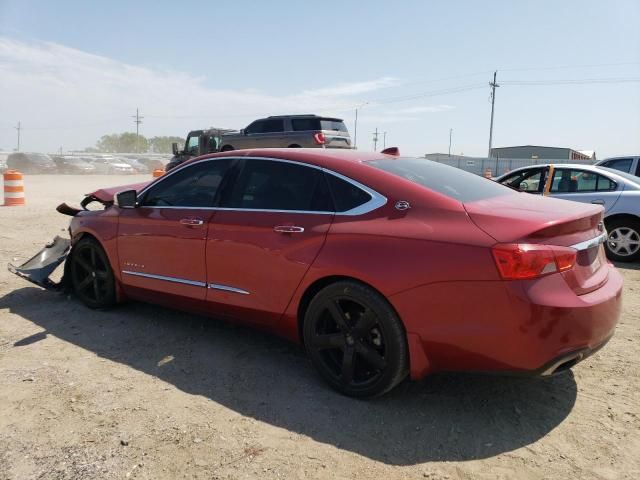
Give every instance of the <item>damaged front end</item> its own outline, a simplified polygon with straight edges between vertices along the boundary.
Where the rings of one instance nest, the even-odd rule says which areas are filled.
[[[72,239],[57,236],[33,257],[19,266],[8,265],[9,271],[30,282],[49,290],[62,291],[66,289],[66,275],[62,275],[61,281],[57,282],[50,279],[54,271],[65,261],[72,251]],[[102,209],[110,208],[114,203],[113,199],[116,193],[123,190],[132,189],[140,190],[149,183],[144,183],[97,190],[93,193],[87,194],[81,202],[81,208],[72,207],[64,202],[56,207],[57,212],[73,217],[84,212],[88,214],[96,208],[89,209],[88,206],[96,202],[102,205]]]
[[[64,278],[59,282],[53,282],[49,278],[54,271],[67,257],[71,248],[71,243],[70,239],[60,237],[56,235],[55,239],[28,261],[17,267],[11,264],[8,265],[9,271],[32,283],[51,290],[62,290],[64,287]]]

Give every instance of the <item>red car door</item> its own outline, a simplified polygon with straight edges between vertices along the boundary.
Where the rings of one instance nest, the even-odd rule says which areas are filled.
[[[295,290],[322,247],[334,215],[324,173],[320,169],[293,162],[269,159],[245,159],[236,180],[221,203],[221,207],[210,220],[206,250],[208,283],[207,300],[217,312],[243,318],[255,323],[274,323],[286,308]]]
[[[141,194],[137,207],[120,210],[117,245],[122,281],[125,290],[134,288],[201,300],[206,298],[207,274],[205,264],[207,229],[214,212],[213,206],[219,186],[232,161],[231,159],[209,159],[191,164],[166,175]]]

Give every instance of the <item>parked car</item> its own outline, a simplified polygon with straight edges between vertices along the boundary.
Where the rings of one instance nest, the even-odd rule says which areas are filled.
[[[137,160],[146,166],[147,172],[151,173],[157,169],[165,169],[165,162],[158,158],[148,157],[141,157]]]
[[[606,247],[608,257],[613,260],[627,262],[640,260],[640,179],[632,175],[608,168],[581,164],[563,164],[553,165],[547,164],[520,168],[497,178],[498,182],[524,192],[548,195],[556,198],[600,205],[604,206],[604,220],[608,235]]]
[[[437,371],[463,370],[507,372],[544,376],[566,370],[604,345],[613,334],[621,309],[622,277],[604,256],[603,207],[525,195],[481,177],[431,161],[349,150],[267,149],[216,154],[189,161],[152,182],[97,190],[83,200],[85,209],[91,202],[102,202],[104,210],[81,210],[62,205],[57,210],[71,215],[70,240],[60,239],[22,267],[12,267],[17,274],[46,285],[44,267],[63,260],[71,244],[64,279],[82,302],[92,308],[108,308],[126,297],[231,319],[267,329],[303,344],[317,370],[330,385],[344,394],[362,397],[383,394],[409,375],[415,379]]]
[[[118,160],[129,165],[134,169],[136,173],[149,173],[148,167],[141,162],[134,158],[126,157],[117,157],[117,161]]]
[[[351,148],[351,142],[349,133],[342,119],[325,117],[314,115],[284,115],[282,116],[272,116],[254,121],[238,133],[227,133],[222,135],[220,150],[225,151],[250,148],[281,147],[294,148],[298,147],[319,148]]]
[[[634,175],[635,176],[640,177],[640,156],[628,156],[624,157],[607,158],[596,163],[597,166],[606,167],[610,168]]]
[[[116,158],[110,156],[108,157],[104,156],[102,157],[85,157],[96,167],[96,173],[103,174],[134,174],[136,172],[132,166]]]
[[[96,169],[94,165],[76,156],[51,156],[56,166],[59,173],[70,174],[89,174],[96,173]]]
[[[8,154],[4,154],[0,153],[0,173],[4,172],[8,167],[6,162],[7,160]]]
[[[17,152],[9,155],[7,159],[7,167],[10,169],[16,170],[26,174],[42,174],[55,173],[57,172],[57,168],[54,162],[48,155],[39,153],[29,153]]]

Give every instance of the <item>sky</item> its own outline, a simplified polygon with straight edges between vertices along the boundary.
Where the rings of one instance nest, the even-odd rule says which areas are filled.
[[[321,2],[237,0],[166,2],[111,0],[107,2],[0,0],[0,150],[14,150],[17,142],[16,124],[20,121],[22,151],[65,151],[93,146],[102,135],[135,130],[134,117],[137,107],[143,117],[139,132],[148,137],[160,135],[186,135],[189,130],[207,127],[242,128],[261,115],[313,113],[343,118],[354,137],[356,108],[358,149],[373,150],[373,131],[386,132],[386,146],[398,146],[403,154],[416,155],[448,151],[451,128],[452,154],[487,156],[491,105],[489,82],[497,69],[497,82],[493,146],[544,145],[596,151],[598,157],[640,153],[640,0],[634,0],[436,1],[365,1]]]

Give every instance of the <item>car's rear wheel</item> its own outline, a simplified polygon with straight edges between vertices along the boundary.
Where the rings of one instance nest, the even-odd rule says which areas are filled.
[[[365,285],[352,281],[340,281],[323,288],[311,301],[304,317],[303,335],[305,345],[312,362],[321,375],[333,388],[346,395],[357,397],[368,397],[380,395],[390,390],[406,377],[408,370],[408,354],[405,331],[399,317],[383,296]]]
[[[223,152],[231,151],[235,149],[234,148],[232,145],[224,145],[221,150]]]
[[[112,306],[116,303],[115,288],[115,279],[106,254],[100,244],[92,238],[82,238],[73,248],[70,260],[70,268],[69,272],[74,293],[85,305],[91,308],[107,308]]]
[[[613,260],[623,262],[632,262],[640,259],[640,221],[632,218],[618,218],[607,223],[608,237],[606,244],[606,248],[608,257]]]

